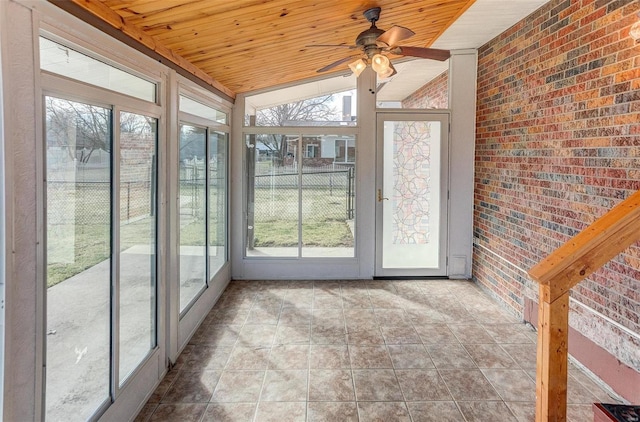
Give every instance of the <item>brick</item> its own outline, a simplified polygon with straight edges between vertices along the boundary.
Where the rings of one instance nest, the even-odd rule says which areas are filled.
[[[640,9],[640,2],[625,0],[553,0],[479,50],[475,165],[474,236],[481,239],[482,247],[474,247],[473,278],[512,311],[521,315],[524,295],[536,296],[536,288],[516,267],[529,268],[640,187],[640,50],[628,37],[628,30]],[[577,286],[571,293],[575,298],[630,330],[640,332],[638,298],[640,294],[640,245],[636,244]],[[582,327],[584,335],[591,339],[599,335],[591,327]]]

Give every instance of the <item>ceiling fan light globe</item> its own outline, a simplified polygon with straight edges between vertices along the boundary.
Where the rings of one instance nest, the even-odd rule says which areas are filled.
[[[357,77],[361,74],[366,67],[366,63],[361,59],[359,59],[347,65],[349,66],[349,67],[355,75]]]
[[[385,56],[380,54],[375,54],[371,60],[371,64],[372,68],[378,75],[383,74],[388,72],[390,68],[390,63],[389,59]]]
[[[395,71],[392,67],[388,67],[387,69],[381,72],[376,72],[378,76],[379,79],[383,79],[387,78],[391,76],[395,73]]]

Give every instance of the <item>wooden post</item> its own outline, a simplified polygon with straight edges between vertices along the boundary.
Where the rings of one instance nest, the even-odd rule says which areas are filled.
[[[566,422],[567,394],[568,337],[568,317],[569,293],[566,292],[550,303],[550,286],[540,285],[540,290],[538,321],[537,364],[536,379],[536,422]]]
[[[529,270],[529,274],[540,286],[538,329],[536,386],[536,422],[566,422],[567,390],[569,292],[571,288],[587,277],[629,246],[640,239],[640,191],[637,191]]]

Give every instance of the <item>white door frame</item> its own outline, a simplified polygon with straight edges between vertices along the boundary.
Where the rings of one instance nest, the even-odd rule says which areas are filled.
[[[448,110],[418,110],[396,109],[385,109],[377,111],[376,118],[377,127],[376,134],[376,193],[375,222],[376,231],[375,242],[376,248],[375,277],[396,277],[408,276],[412,277],[431,276],[446,277],[448,260],[448,193],[449,189],[448,185],[450,114]],[[384,121],[439,121],[441,125],[439,188],[440,201],[438,225],[439,229],[437,266],[426,266],[422,268],[384,268],[383,263],[383,212],[389,200],[385,196],[384,183]]]

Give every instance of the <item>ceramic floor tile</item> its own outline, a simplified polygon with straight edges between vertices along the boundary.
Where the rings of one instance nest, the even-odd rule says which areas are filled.
[[[349,354],[352,368],[364,369],[381,368],[392,368],[392,363],[388,352],[386,346],[349,346]]]
[[[280,306],[257,307],[254,305],[249,314],[244,324],[276,325],[279,319],[281,308]]]
[[[355,402],[309,402],[307,409],[307,422],[327,422],[331,421],[340,422],[359,422],[357,407]]]
[[[569,404],[567,407],[567,422],[578,422],[589,421],[593,420],[593,410],[591,404],[581,404],[583,405],[575,404]]]
[[[305,308],[286,307],[282,309],[280,314],[279,325],[291,325],[295,326],[300,325],[309,325],[311,321],[312,314],[311,309]]]
[[[525,401],[530,402],[536,400],[535,392],[536,388],[535,384],[527,375],[523,370],[517,369],[482,369],[482,372],[504,401]]]
[[[353,370],[353,374],[357,401],[400,401],[404,399],[394,371],[390,369],[366,369],[364,370]]]
[[[597,398],[596,402],[610,403],[614,403],[619,401],[610,395],[601,385],[584,372],[579,369],[574,365],[570,363],[568,370],[569,376],[577,381],[588,390]]]
[[[421,344],[421,339],[415,329],[411,326],[404,326],[396,327],[384,326],[380,327],[384,340],[387,345],[410,344]]]
[[[376,345],[384,345],[385,343],[383,335],[378,327],[360,328],[361,327],[354,328],[352,327],[348,329],[347,338],[348,344],[351,345],[367,346]]]
[[[305,422],[306,416],[306,402],[259,402],[255,420],[262,422]]]
[[[341,308],[343,307],[342,298],[340,294],[332,294],[327,292],[322,294],[316,293],[313,300],[313,309],[324,309]]]
[[[200,420],[205,410],[207,405],[202,403],[195,404],[194,402],[190,404],[160,404],[151,416],[149,420],[151,422],[173,422],[177,421],[186,422],[196,422]]]
[[[175,381],[161,400],[162,403],[191,403],[208,402],[212,395],[215,387],[220,377],[220,371],[181,371]]]
[[[264,370],[268,367],[270,348],[266,347],[236,347],[232,352],[226,367],[226,369],[247,370]]]
[[[567,404],[590,404],[596,402],[597,400],[596,396],[587,388],[571,375],[569,375],[567,385]]]
[[[530,331],[530,328],[526,325],[522,323],[505,324],[501,323],[499,324],[484,324],[483,326],[488,333],[499,343],[515,343],[519,344],[521,343],[528,344],[533,343],[526,333],[526,331]]]
[[[199,336],[198,335],[194,342],[196,344],[207,344],[220,347],[230,347],[235,345],[242,327],[241,325],[211,324],[213,325],[206,326]]]
[[[158,406],[158,404],[156,403],[146,403],[133,421],[134,422],[145,422],[149,421],[152,415]]]
[[[348,346],[344,345],[311,345],[310,350],[309,365],[311,369],[331,369],[350,368],[350,360]]]
[[[228,403],[212,403],[208,405],[202,418],[201,422],[252,422],[256,411],[256,403]]]
[[[309,344],[311,336],[311,327],[308,325],[279,325],[277,329],[274,344],[278,345],[301,344]]]
[[[377,322],[379,326],[384,327],[407,327],[412,325],[403,309],[374,309],[374,314]]]
[[[274,325],[255,325],[245,324],[242,328],[239,334],[237,343],[236,344],[243,347],[256,346],[270,346],[273,344],[277,327]]]
[[[510,356],[499,344],[463,344],[464,347],[479,368],[519,368],[518,364]]]
[[[459,341],[464,344],[495,343],[495,339],[479,324],[449,324],[448,327],[454,334]]]
[[[149,399],[147,403],[160,403],[161,400],[175,381],[180,373],[178,370],[169,370]]]
[[[415,326],[416,331],[425,345],[433,344],[454,343],[459,343],[458,339],[446,324],[426,324]]]
[[[433,344],[427,346],[427,350],[434,364],[438,369],[463,368],[475,369],[477,366],[466,350],[461,344],[451,343],[447,343],[443,344]]]
[[[380,422],[384,421],[405,422],[410,422],[411,419],[405,403],[403,402],[358,402],[359,422]]]
[[[355,399],[352,375],[350,370],[317,369],[309,371],[309,401],[352,401]]]
[[[466,369],[452,370],[441,370],[440,373],[455,400],[500,400],[499,396],[495,390],[481,372],[480,370],[470,370]]]
[[[371,309],[372,305],[367,293],[365,292],[364,294],[360,293],[343,293],[343,305],[344,309]]]
[[[231,353],[232,349],[231,347],[221,347],[205,345],[201,345],[197,346],[188,346],[183,351],[177,360],[175,369],[177,368],[189,371],[194,371],[218,369],[223,369],[227,362]],[[190,347],[190,351],[186,349]]]
[[[451,394],[437,370],[411,369],[413,370],[396,370],[396,375],[400,385],[403,394],[406,401],[422,401],[445,400],[452,400]]]
[[[306,402],[307,398],[307,380],[308,370],[267,370],[262,390],[260,397],[260,401],[296,402],[301,401]]]
[[[535,422],[535,412],[536,402],[506,402],[507,405],[511,411],[515,415],[517,422]]]
[[[347,344],[347,332],[343,324],[335,323],[336,324],[318,325],[312,325],[311,332],[311,344]]]
[[[346,422],[353,421],[463,421],[533,421],[535,409],[536,332],[502,309],[474,283],[453,280],[287,281],[269,281],[232,281],[139,414],[135,422],[158,421],[310,421]],[[568,422],[584,422],[592,418],[591,403],[609,398],[605,390],[574,366],[569,366]]]
[[[282,345],[272,347],[268,366],[269,369],[308,369],[309,365],[309,345]]]
[[[408,344],[406,345],[391,345],[387,346],[392,362],[394,369],[401,369],[418,368],[427,369],[436,368],[425,348],[422,344]]]
[[[265,371],[224,371],[221,376],[217,386],[211,399],[212,402],[257,402],[259,398],[265,375]]]
[[[413,422],[459,422],[464,419],[454,401],[431,401],[429,402],[415,402],[407,403]]]
[[[467,422],[485,422],[489,421],[512,422],[517,422],[517,420],[505,403],[501,401],[460,401],[458,404]]]
[[[535,369],[537,362],[537,346],[534,342],[529,344],[501,344],[501,346],[518,364],[521,368],[526,369]]]

